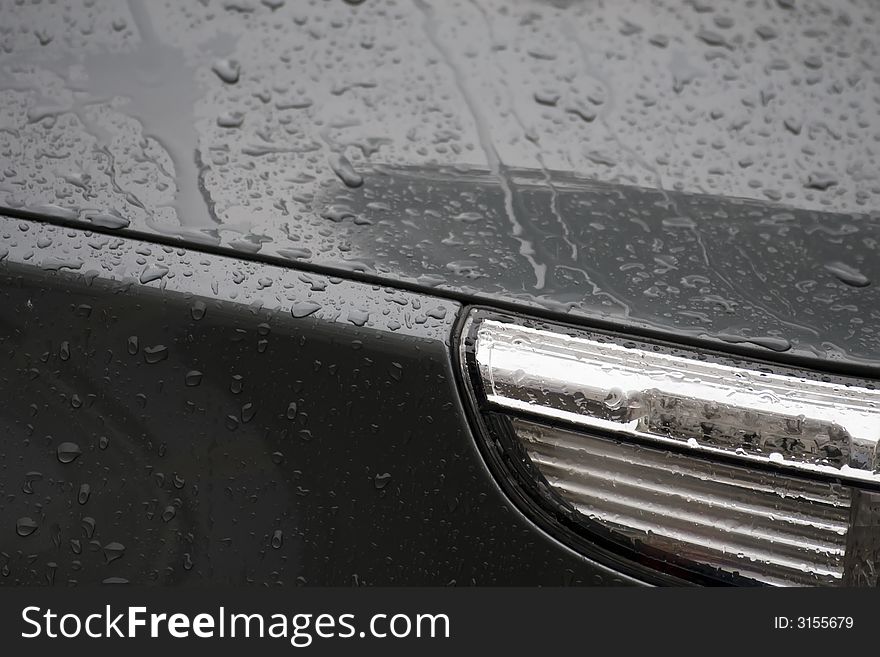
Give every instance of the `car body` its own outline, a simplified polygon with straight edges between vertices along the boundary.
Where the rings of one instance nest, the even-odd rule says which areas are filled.
[[[491,464],[458,354],[462,325],[472,309],[680,347],[697,353],[872,382],[880,377],[878,155],[877,9],[671,3],[485,2],[264,2],[163,4],[97,2],[57,7],[4,2],[0,83],[0,290],[4,311],[0,501],[2,584],[79,583],[321,585],[605,585],[688,581],[592,544],[570,541],[532,516]]]

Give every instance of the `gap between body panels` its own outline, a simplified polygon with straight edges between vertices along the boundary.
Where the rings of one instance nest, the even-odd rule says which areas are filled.
[[[655,340],[685,347],[747,358],[756,362],[792,366],[828,374],[880,379],[880,372],[876,367],[850,362],[811,358],[796,354],[773,352],[750,346],[746,343],[734,344],[659,329],[618,318],[613,319],[563,312],[539,305],[458,291],[440,286],[423,284],[415,280],[377,274],[348,268],[291,259],[273,255],[240,251],[210,243],[187,240],[181,237],[131,229],[114,229],[85,223],[79,220],[51,216],[26,210],[0,207],[0,216],[48,224],[80,231],[131,239],[244,261],[271,265],[299,271],[347,279],[347,280],[424,294],[460,303],[464,309],[483,307],[583,329],[600,331],[640,339]]]

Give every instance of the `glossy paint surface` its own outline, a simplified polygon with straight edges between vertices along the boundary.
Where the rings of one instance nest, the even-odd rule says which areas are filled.
[[[47,225],[4,219],[0,221],[0,285],[3,308],[0,434],[0,584],[77,584],[114,583],[307,585],[312,584],[612,584],[627,580],[561,546],[515,511],[487,472],[465,419],[450,363],[449,338],[459,305],[421,295]]]
[[[799,358],[826,367],[878,372],[878,177],[877,5],[870,3],[773,3],[494,1],[454,2],[241,2],[218,3],[3,3],[0,37],[0,206],[22,216],[77,222],[219,248],[246,257],[315,267],[545,313],[572,321],[638,331],[773,359]]]
[[[556,542],[519,513],[489,474],[470,430],[450,359],[455,318],[470,304],[820,369],[880,378],[880,159],[880,59],[877,3],[515,0],[386,0],[166,2],[91,0],[61,3],[0,0],[0,251],[2,436],[0,440],[0,584],[115,582],[305,584],[599,584],[629,581]]]

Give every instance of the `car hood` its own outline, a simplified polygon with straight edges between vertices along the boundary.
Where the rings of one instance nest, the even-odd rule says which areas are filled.
[[[611,3],[613,8],[568,2],[337,2],[309,8],[300,3],[267,0],[190,6],[104,2],[56,13],[29,5],[3,7],[3,48],[0,61],[0,211],[330,272],[592,325],[823,368],[880,375],[880,282],[877,138],[880,95],[872,63],[878,63],[874,8],[843,8],[828,19],[781,6],[771,17],[745,5],[714,9],[701,5]],[[861,44],[855,61],[840,44]]]

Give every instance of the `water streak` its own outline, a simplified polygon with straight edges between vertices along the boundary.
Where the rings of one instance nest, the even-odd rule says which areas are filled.
[[[433,8],[424,0],[413,0],[416,6],[424,15],[424,29],[429,40],[441,55],[452,73],[455,82],[473,118],[481,147],[485,154],[491,171],[500,184],[504,197],[505,214],[511,226],[511,233],[519,246],[519,254],[524,257],[533,269],[536,281],[534,288],[540,290],[545,288],[547,266],[536,260],[534,247],[531,242],[523,237],[524,229],[516,214],[513,187],[508,169],[501,159],[492,139],[490,126],[470,88],[464,75],[448,48],[440,40]]]

